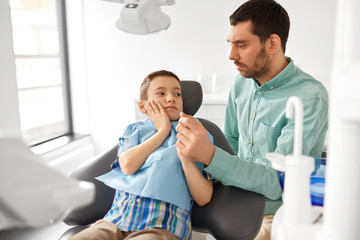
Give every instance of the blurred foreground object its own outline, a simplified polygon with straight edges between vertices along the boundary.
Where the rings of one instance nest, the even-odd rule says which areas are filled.
[[[42,163],[40,158],[31,151],[23,142],[20,138],[3,136],[0,131],[0,230],[16,228],[33,227],[38,227],[53,223],[64,218],[73,210],[92,203],[95,193],[95,189],[92,183],[81,181],[67,177]]]

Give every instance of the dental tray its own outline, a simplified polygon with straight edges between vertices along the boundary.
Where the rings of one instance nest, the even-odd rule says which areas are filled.
[[[310,181],[310,190],[312,205],[315,206],[323,206],[324,198],[325,176],[326,159],[324,158],[315,158],[315,171],[312,173]],[[284,183],[285,173],[280,171],[278,171],[278,175],[281,186],[283,190]]]

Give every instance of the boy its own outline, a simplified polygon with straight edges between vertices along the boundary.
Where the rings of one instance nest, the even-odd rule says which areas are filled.
[[[144,79],[140,89],[140,100],[138,106],[140,112],[147,115],[150,120],[131,124],[125,129],[124,136],[120,139],[118,157],[112,165],[113,171],[96,178],[109,186],[116,189],[114,200],[111,208],[103,219],[98,221],[87,229],[75,235],[72,239],[105,239],[109,240],[116,239],[191,239],[191,196],[199,206],[207,204],[211,199],[213,188],[211,180],[205,179],[196,163],[177,154],[176,143],[176,130],[177,122],[183,109],[180,84],[180,80],[174,73],[163,70],[151,73]]]

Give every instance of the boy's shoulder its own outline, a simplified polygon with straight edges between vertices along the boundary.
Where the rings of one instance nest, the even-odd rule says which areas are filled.
[[[125,131],[128,130],[133,130],[141,128],[148,128],[156,130],[154,125],[152,121],[149,119],[141,121],[132,123],[128,125],[125,129]],[[171,125],[175,128],[177,126],[178,122],[179,121],[171,121]]]
[[[156,131],[156,130],[151,120],[145,120],[143,121],[135,122],[128,125],[124,130],[124,135],[126,138],[130,138],[136,136],[137,136],[137,138],[141,136],[149,136],[153,135]]]
[[[138,128],[144,126],[148,127],[152,127],[154,126],[151,120],[147,119],[147,120],[140,121],[129,124],[125,129],[133,129]]]

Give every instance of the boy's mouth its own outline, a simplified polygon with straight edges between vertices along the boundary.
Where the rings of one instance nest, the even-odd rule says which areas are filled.
[[[169,106],[165,107],[165,110],[176,110],[178,109],[174,106]]]

